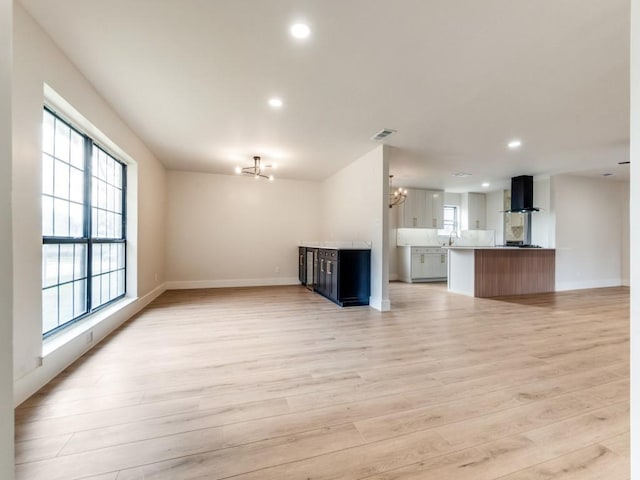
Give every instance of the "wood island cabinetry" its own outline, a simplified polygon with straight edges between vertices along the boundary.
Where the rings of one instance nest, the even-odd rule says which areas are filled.
[[[449,252],[449,261],[448,290],[455,293],[459,293],[483,298],[502,296],[554,292],[555,288],[555,250],[547,248],[474,247],[450,247]]]

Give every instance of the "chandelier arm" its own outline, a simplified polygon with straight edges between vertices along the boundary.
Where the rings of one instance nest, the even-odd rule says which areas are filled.
[[[257,179],[262,178],[272,181],[274,179],[272,175],[267,175],[262,172],[261,158],[258,156],[254,156],[254,166],[250,167],[237,168],[235,173],[249,175]],[[271,167],[271,165],[266,165],[265,168]]]

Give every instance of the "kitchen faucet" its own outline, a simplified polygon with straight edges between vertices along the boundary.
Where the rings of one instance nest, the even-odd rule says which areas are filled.
[[[452,230],[449,236],[448,245],[451,246],[452,246],[454,242],[453,241],[452,237],[455,233],[455,237],[458,238],[459,238],[457,231],[453,230]]]

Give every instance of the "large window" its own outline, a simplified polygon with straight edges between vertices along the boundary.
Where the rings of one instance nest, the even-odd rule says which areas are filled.
[[[126,243],[125,226],[126,166],[97,145],[91,138],[77,130],[50,110],[45,107],[43,117],[42,192],[43,264],[43,335],[48,335],[125,295],[125,265]]]

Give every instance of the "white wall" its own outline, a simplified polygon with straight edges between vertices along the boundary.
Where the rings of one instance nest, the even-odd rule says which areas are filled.
[[[495,234],[495,245],[504,245],[504,214],[502,213],[504,210],[504,190],[499,190],[486,193],[486,230],[494,230]]]
[[[551,212],[555,217],[556,279],[556,290],[565,290],[622,285],[622,223],[627,220],[623,213],[623,203],[625,199],[619,182],[603,179],[565,175],[551,177]]]
[[[168,288],[190,288],[290,284],[298,284],[297,246],[300,241],[320,239],[320,220],[321,198],[319,182],[277,179],[273,182],[255,180],[245,176],[223,175],[169,171],[168,176],[167,248]]]
[[[12,28],[12,2],[8,0],[0,0],[0,227],[0,398],[0,479],[11,480],[14,476],[14,440],[13,391],[13,356],[12,333],[12,270],[11,203],[11,89],[11,50]]]
[[[469,230],[469,193],[461,193],[460,196],[460,206],[459,210],[460,222],[460,230],[462,231]]]
[[[637,220],[630,223],[631,245],[636,245],[630,252],[631,315],[631,443],[631,480],[640,480],[640,342],[640,252],[637,247],[640,243],[640,211],[640,63],[640,24],[637,20],[640,16],[640,0],[631,0],[631,82],[631,101],[630,110],[631,114],[630,135],[631,147],[630,218]]]
[[[461,200],[462,194],[458,193],[446,192],[444,194],[444,205],[451,206],[456,206],[460,208],[462,202]]]
[[[128,316],[162,291],[164,278],[164,239],[165,173],[164,168],[65,56],[17,2],[14,6],[13,127],[13,185],[14,219],[13,223],[14,267],[14,349],[15,399],[18,404],[78,357],[87,347],[83,338],[72,342],[44,360],[43,366],[39,367],[39,359],[42,354],[41,323],[41,244],[40,181],[42,107],[44,102],[44,84],[48,85],[63,97],[102,133],[137,162],[129,168],[130,177],[138,182],[129,182],[129,198],[134,200],[134,209],[129,208],[128,216],[134,227],[129,233],[133,235],[129,253],[137,259],[137,283],[128,287],[142,299],[127,310]],[[122,315],[105,323],[93,333],[97,341],[126,318]]]
[[[397,206],[389,209],[389,219],[388,217],[389,225],[389,280],[394,281],[398,279],[397,236],[398,225],[399,221],[398,216],[399,209]]]
[[[551,207],[551,182],[549,177],[540,178],[535,177],[533,182],[534,188],[533,205],[541,210],[540,211],[531,213],[532,217],[532,244],[548,248],[554,248],[556,235],[555,230],[555,215]]]
[[[621,257],[622,271],[621,275],[622,279],[622,285],[626,286],[630,286],[630,185],[627,181],[621,184],[622,198],[621,215],[623,219],[621,229],[621,234],[622,246]]]
[[[356,160],[323,182],[322,193],[323,214],[322,235],[325,240],[362,240],[372,242],[371,263],[371,306],[380,310],[390,310],[390,303],[388,293],[389,267],[388,160],[384,146],[380,146]]]

